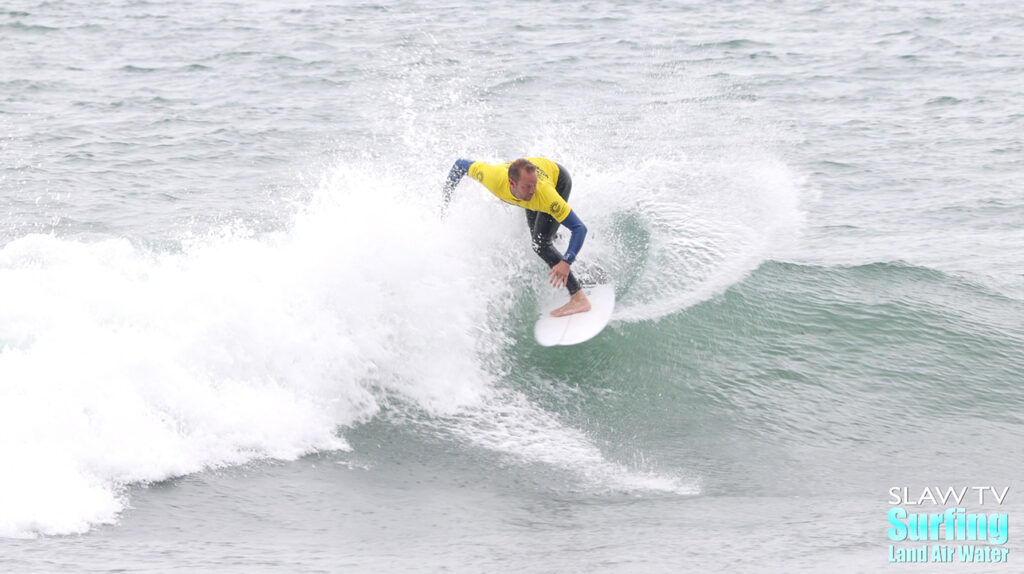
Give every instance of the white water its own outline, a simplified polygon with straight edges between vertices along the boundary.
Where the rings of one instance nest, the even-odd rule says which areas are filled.
[[[9,242],[0,253],[0,298],[20,304],[3,306],[0,364],[0,440],[6,461],[0,472],[0,507],[5,508],[0,534],[81,532],[94,522],[109,522],[125,503],[118,495],[123,484],[156,480],[261,457],[292,458],[315,450],[347,448],[336,429],[373,417],[387,393],[401,394],[429,413],[447,413],[478,400],[489,379],[478,361],[480,328],[486,328],[488,294],[472,287],[484,270],[469,268],[469,249],[423,212],[392,197],[378,186],[372,200],[342,170],[314,206],[302,212],[288,232],[253,237],[243,229],[195,241],[180,253],[151,253],[121,239],[91,243],[36,235]],[[389,212],[388,227],[363,214],[376,208]]]
[[[20,303],[0,307],[0,381],[0,446],[7,456],[0,473],[1,536],[84,532],[95,524],[113,522],[128,503],[123,488],[265,457],[292,459],[311,452],[347,448],[343,429],[368,420],[397,398],[461,439],[520,459],[563,467],[600,486],[696,492],[685,482],[608,462],[585,434],[564,424],[500,382],[501,347],[508,342],[506,318],[524,276],[545,275],[530,251],[520,214],[501,205],[470,181],[459,189],[458,206],[444,222],[438,219],[436,198],[417,195],[367,165],[341,165],[326,175],[286,230],[259,234],[238,224],[215,235],[187,239],[177,252],[154,252],[118,238],[92,241],[33,234],[10,242],[0,250],[0,299]],[[584,176],[580,204],[600,215],[606,196]],[[596,254],[607,248],[598,232],[590,244]]]

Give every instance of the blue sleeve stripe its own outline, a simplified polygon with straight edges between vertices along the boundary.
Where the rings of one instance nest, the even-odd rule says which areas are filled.
[[[466,159],[459,158],[455,162],[450,171],[448,177],[448,183],[457,184],[468,172],[469,167],[472,165],[472,161]]]
[[[583,245],[587,232],[587,228],[578,217],[572,209],[561,223],[571,230],[571,236],[568,247],[562,259],[571,264],[573,263]]]
[[[443,189],[443,209],[446,208],[451,199],[454,189],[460,181],[468,172],[469,167],[472,165],[473,161],[461,158],[456,160],[449,173]]]

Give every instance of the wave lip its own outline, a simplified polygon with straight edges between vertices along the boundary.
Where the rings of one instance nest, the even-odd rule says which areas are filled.
[[[375,415],[389,392],[407,397],[429,412],[448,412],[474,399],[482,380],[473,329],[486,315],[486,300],[468,301],[441,279],[466,274],[458,257],[433,259],[425,254],[444,250],[429,241],[398,237],[380,243],[374,253],[358,248],[358,238],[376,233],[375,222],[343,209],[340,202],[329,201],[299,216],[290,232],[256,237],[242,229],[200,240],[178,252],[149,252],[117,238],[92,243],[35,234],[11,241],[0,250],[0,299],[9,302],[0,308],[0,446],[6,459],[0,475],[1,536],[82,533],[92,524],[110,523],[125,506],[124,487],[263,458],[293,459],[309,452],[349,448],[337,430]],[[394,205],[392,214],[411,235],[425,235],[420,218]],[[423,282],[401,281],[408,272],[418,273]],[[382,266],[380,258],[396,258]]]

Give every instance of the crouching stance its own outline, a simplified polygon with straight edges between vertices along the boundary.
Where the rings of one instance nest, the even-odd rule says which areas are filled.
[[[582,246],[588,230],[567,202],[572,186],[571,179],[564,167],[546,158],[533,157],[498,165],[458,158],[449,173],[444,189],[443,205],[446,210],[456,186],[467,173],[486,187],[494,195],[503,201],[524,208],[532,239],[533,250],[548,264],[550,283],[555,287],[566,287],[570,295],[570,302],[551,312],[554,317],[589,311],[591,306],[571,268]],[[551,244],[557,230],[563,224],[572,231],[569,246],[563,255]]]

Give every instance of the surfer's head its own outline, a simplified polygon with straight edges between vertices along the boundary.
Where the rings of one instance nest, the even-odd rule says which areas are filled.
[[[536,166],[529,161],[521,158],[514,161],[509,165],[508,172],[510,187],[510,192],[517,198],[524,201],[529,201],[535,195],[537,182]]]

